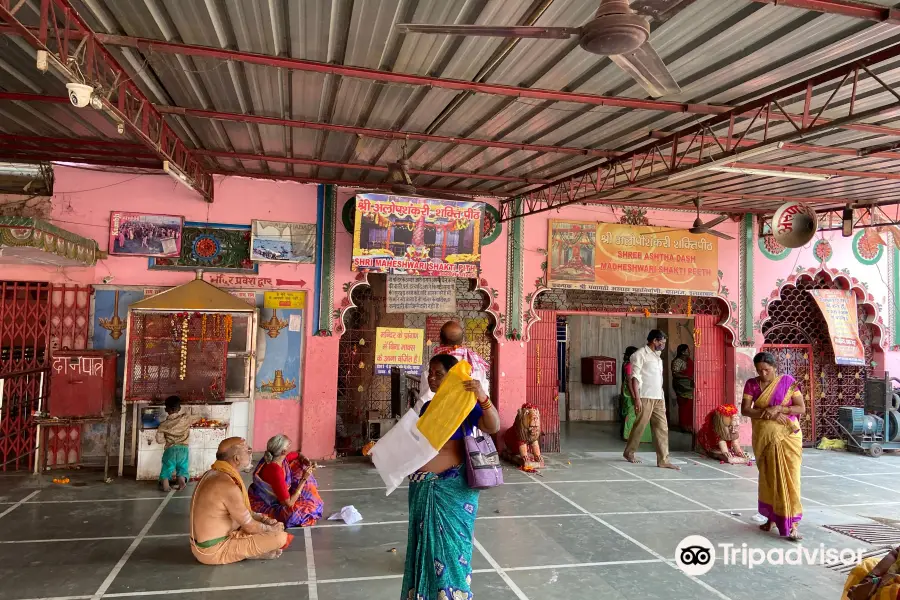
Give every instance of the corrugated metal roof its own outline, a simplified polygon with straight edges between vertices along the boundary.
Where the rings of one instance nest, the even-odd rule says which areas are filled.
[[[399,22],[513,25],[537,13],[536,26],[577,26],[590,19],[598,4],[596,0],[73,0],[73,6],[96,32],[470,81],[480,76],[483,82],[646,99],[647,93],[608,59],[587,53],[573,40],[522,40],[508,47],[504,39],[399,33],[394,25]],[[646,142],[650,131],[672,131],[697,122],[696,115],[516,98],[400,84],[110,45],[110,50],[149,98],[157,104],[356,126],[432,133],[436,135],[626,151]],[[900,27],[852,18],[742,0],[693,0],[667,22],[653,24],[652,43],[682,87],[682,94],[666,101],[736,105],[900,41]],[[402,143],[337,132],[170,115],[170,121],[189,146],[218,151],[382,165],[398,157]],[[601,160],[571,155],[443,143],[409,141],[409,158],[413,168],[546,179],[554,179]],[[899,181],[842,177],[823,182],[704,172],[665,187],[737,194],[795,195],[883,201],[896,196]],[[0,105],[0,133],[121,140],[114,127],[98,113],[57,104],[2,101]],[[63,81],[34,69],[34,51],[21,38],[6,34],[0,38],[0,86],[4,91],[64,95]],[[239,173],[381,182],[384,172],[207,156],[211,168]],[[842,156],[784,150],[764,155],[767,164],[892,173],[900,173],[900,162],[882,158]],[[418,187],[476,191],[489,195],[509,195],[535,188],[524,183],[419,175],[413,178]],[[880,135],[842,130],[805,143],[862,148],[894,139]],[[861,80],[857,111],[897,101],[869,79]],[[622,191],[611,199],[671,205],[686,198]],[[747,201],[715,197],[704,201],[706,207],[733,211],[748,206]],[[889,84],[900,80],[899,60],[876,66],[875,72]],[[39,1],[27,1],[17,16],[24,24],[37,26]],[[783,104],[788,112],[802,112],[802,93]],[[791,124],[783,121],[769,128],[772,135],[791,131]],[[847,104],[849,86],[837,93],[835,109]],[[813,105],[823,104],[829,91],[817,90]],[[889,117],[878,122],[900,127],[900,118]],[[873,4],[892,6],[890,0],[879,0]]]

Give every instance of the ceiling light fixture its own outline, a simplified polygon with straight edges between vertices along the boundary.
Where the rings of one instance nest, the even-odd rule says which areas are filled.
[[[807,173],[786,172],[762,169],[721,166],[717,166],[709,169],[711,171],[726,173],[730,173],[761,176],[818,181],[825,181],[830,179],[833,175],[827,175]]]
[[[684,179],[698,172],[707,171],[745,159],[781,149],[784,147],[784,142],[778,142],[773,144],[769,144],[737,153],[732,153],[724,157],[700,164],[676,173],[674,173],[667,178],[668,182]]]
[[[174,164],[167,160],[163,161],[163,170],[174,179],[192,191],[196,191],[192,184],[191,178],[186,175],[183,170]]]
[[[851,237],[853,230],[853,208],[848,204],[842,211],[842,237]]]

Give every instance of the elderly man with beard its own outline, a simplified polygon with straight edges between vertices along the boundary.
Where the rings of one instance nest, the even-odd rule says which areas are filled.
[[[294,537],[284,531],[284,524],[251,511],[247,488],[240,475],[240,471],[249,471],[251,467],[251,451],[244,439],[233,437],[222,441],[217,450],[216,461],[200,480],[192,497],[190,515],[192,553],[199,562],[210,565],[224,565],[248,559],[277,559]]]

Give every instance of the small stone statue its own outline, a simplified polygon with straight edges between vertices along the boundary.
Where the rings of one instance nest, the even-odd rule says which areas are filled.
[[[720,405],[714,410],[710,412],[699,434],[699,443],[711,457],[732,464],[746,464],[750,460],[741,447],[739,441],[741,417],[736,406],[732,405]]]
[[[502,454],[504,459],[527,471],[539,469],[544,467],[544,462],[542,457],[539,443],[541,431],[540,411],[534,406],[526,403],[518,410],[513,426],[506,431],[504,435],[505,448]]]

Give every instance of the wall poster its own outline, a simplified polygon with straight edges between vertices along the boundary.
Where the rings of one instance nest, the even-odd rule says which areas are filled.
[[[836,364],[843,365],[865,366],[865,350],[859,335],[857,305],[857,299],[852,291],[822,289],[820,290],[808,290],[822,312],[827,324],[832,343]]]
[[[357,194],[353,238],[352,269],[367,272],[442,277],[477,277],[481,256],[481,223],[484,213],[484,203],[373,194]]]
[[[174,258],[150,258],[148,269],[156,270],[194,271],[198,269],[213,272],[231,272],[253,274],[258,273],[258,265],[250,260],[250,227],[245,225],[219,224],[199,222],[185,222],[180,253]]]
[[[262,262],[315,263],[316,231],[316,223],[294,223],[260,220],[252,220],[250,246],[251,260]]]
[[[178,257],[181,250],[184,223],[182,216],[148,214],[118,211],[112,211],[110,217],[110,230],[108,251],[110,255],[168,257]]]
[[[549,226],[547,279],[549,287],[554,288],[661,294],[712,296],[718,291],[718,238],[707,234],[697,235],[679,231],[658,232],[658,227],[606,223],[551,220]]]

